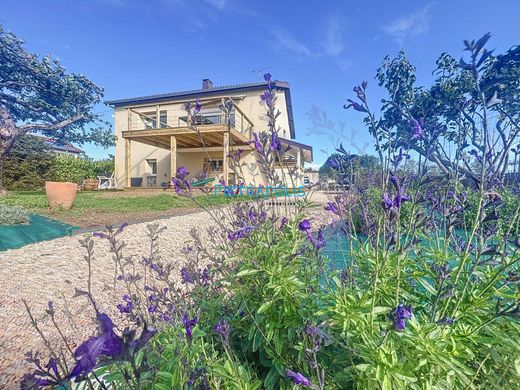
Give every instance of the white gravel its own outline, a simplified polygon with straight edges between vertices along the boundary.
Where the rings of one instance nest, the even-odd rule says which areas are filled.
[[[94,332],[96,328],[92,310],[83,297],[72,299],[75,287],[84,288],[86,284],[87,268],[84,259],[85,251],[77,241],[83,238],[81,234],[33,244],[19,249],[0,252],[0,389],[18,389],[17,381],[27,372],[33,368],[25,362],[24,355],[29,350],[46,352],[45,346],[36,332],[31,326],[28,316],[21,300],[26,299],[36,318],[42,318],[48,301],[53,300],[58,310],[57,319],[66,337],[70,337],[78,344]],[[190,241],[189,230],[195,227],[203,231],[213,223],[205,211],[193,214],[179,216],[158,220],[159,225],[167,227],[160,241],[160,252],[164,260],[172,261],[180,267],[185,258],[179,251]],[[122,294],[103,288],[113,281],[113,261],[106,240],[95,238],[95,258],[92,264],[93,278],[93,293],[103,310],[116,316],[115,305]],[[141,257],[148,254],[147,223],[129,225],[120,236],[128,245],[123,252]],[[42,329],[54,346],[63,344],[49,326],[48,317],[42,325]],[[317,207],[312,213],[319,224],[330,221],[330,215],[321,211],[324,207]],[[314,203],[323,204],[329,197],[322,193],[317,193],[312,196]],[[73,325],[63,313],[66,309],[75,316]]]

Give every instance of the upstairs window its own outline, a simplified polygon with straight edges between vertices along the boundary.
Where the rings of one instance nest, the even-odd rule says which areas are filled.
[[[145,129],[164,128],[168,127],[167,126],[167,111],[163,110],[165,111],[160,111],[159,126],[157,126],[157,116],[156,111],[152,112],[146,112],[142,113],[141,118],[142,121]]]

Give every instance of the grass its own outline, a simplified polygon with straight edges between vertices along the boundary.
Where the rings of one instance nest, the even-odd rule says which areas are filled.
[[[170,192],[144,193],[116,191],[104,192],[97,191],[89,192],[78,192],[72,210],[52,209],[48,207],[45,191],[20,191],[18,192],[11,192],[8,196],[0,197],[0,204],[21,206],[31,212],[48,216],[61,221],[79,226],[98,226],[108,224],[140,220],[195,211],[200,208],[193,200],[175,195]],[[195,197],[196,201],[204,207],[214,207],[230,203],[233,199],[220,195],[210,194],[212,195],[199,195]]]

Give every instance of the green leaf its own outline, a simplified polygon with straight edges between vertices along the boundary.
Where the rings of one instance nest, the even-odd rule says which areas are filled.
[[[355,366],[357,370],[362,371],[360,372],[365,372],[370,366],[370,364],[359,364]]]
[[[264,312],[271,306],[273,302],[272,301],[268,301],[261,305],[257,311],[258,314],[262,314]]]
[[[387,306],[375,306],[372,311],[372,314],[375,315],[384,314],[389,313],[392,309],[391,307]]]
[[[172,380],[173,376],[170,372],[162,371],[160,371],[156,374],[159,378],[164,379],[170,381]]]
[[[398,373],[394,373],[395,376],[400,379],[407,382],[412,383],[417,382],[417,378],[413,376],[409,376],[404,374]]]
[[[260,272],[259,270],[255,269],[245,269],[247,270],[243,270],[237,273],[236,276],[239,277],[247,276],[256,274],[256,273]]]
[[[157,384],[154,384],[154,389],[159,390],[171,390],[171,387],[168,386],[164,384],[159,383],[155,383]]]
[[[135,363],[136,367],[140,368],[143,359],[144,357],[144,352],[145,351],[141,350],[137,353],[135,360]]]

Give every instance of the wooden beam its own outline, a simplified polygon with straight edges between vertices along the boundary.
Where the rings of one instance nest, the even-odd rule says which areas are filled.
[[[172,178],[176,176],[177,164],[177,159],[176,161],[177,153],[177,143],[176,136],[172,135],[171,137],[170,146],[170,178]]]
[[[178,147],[177,152],[180,153],[193,153],[214,152],[223,152],[224,149],[223,146],[213,146],[204,148],[199,146],[200,147]],[[249,152],[252,148],[254,151],[254,148],[249,145],[235,145],[231,146],[231,144],[229,150],[232,151],[237,151],[235,150],[241,149],[247,152]]]
[[[129,139],[125,139],[125,171],[126,187],[131,187],[131,140]]]
[[[189,127],[179,127],[177,128],[148,129],[135,130],[127,131],[122,132],[123,138],[129,138],[141,136],[151,136],[170,135],[174,135],[191,134],[197,136],[197,132]],[[227,130],[226,126],[222,125],[206,125],[204,126],[199,126],[198,129],[200,133],[217,133],[222,132]],[[239,135],[241,133],[235,132]]]
[[[223,178],[226,185],[229,185],[229,165],[228,161],[229,147],[229,132],[225,132],[223,135]]]

